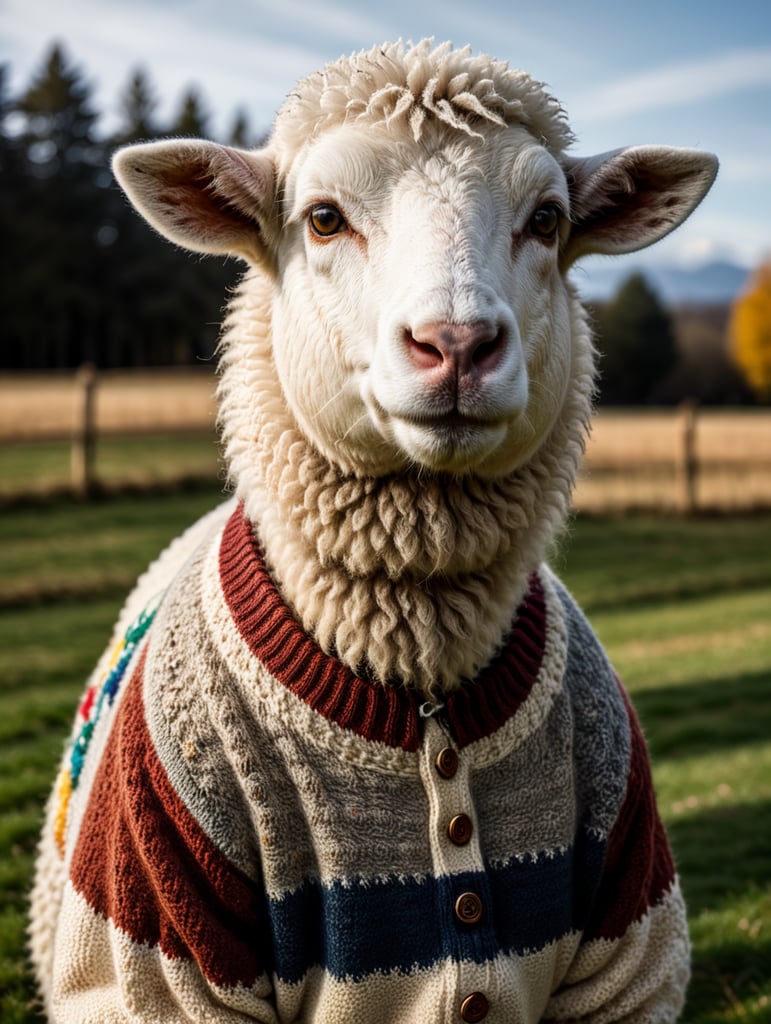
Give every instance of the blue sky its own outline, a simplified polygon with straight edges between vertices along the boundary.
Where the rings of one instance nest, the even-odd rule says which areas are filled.
[[[93,83],[106,128],[131,71],[140,65],[149,73],[161,101],[159,113],[169,117],[187,86],[198,84],[212,113],[213,130],[225,134],[239,106],[247,112],[254,131],[269,127],[276,109],[296,79],[339,55],[399,37],[414,40],[429,36],[489,53],[545,82],[565,106],[578,137],[576,152],[586,154],[638,143],[662,143],[710,149],[721,158],[721,173],[710,195],[688,224],[640,258],[688,265],[723,257],[752,266],[771,253],[771,4],[766,0],[648,0],[644,3],[566,0],[474,0],[473,4],[446,0],[391,0],[387,3],[321,2],[317,0],[131,0],[0,0],[0,59],[11,63],[13,89],[22,88],[38,68],[51,40],[59,38]]]

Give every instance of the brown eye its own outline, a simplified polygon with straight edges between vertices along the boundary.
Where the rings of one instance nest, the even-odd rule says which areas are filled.
[[[325,203],[320,203],[311,208],[309,216],[309,224],[314,234],[322,238],[327,238],[339,233],[345,229],[346,225],[341,213],[335,206]]]
[[[544,240],[552,240],[556,235],[560,224],[561,212],[559,207],[554,203],[546,203],[537,209],[530,220],[530,229],[533,235]]]

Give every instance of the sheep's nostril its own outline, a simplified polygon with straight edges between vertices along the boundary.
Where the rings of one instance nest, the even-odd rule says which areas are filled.
[[[441,366],[445,360],[445,356],[438,345],[425,340],[418,341],[410,330],[404,330],[403,335],[410,359],[418,369],[430,370]]]
[[[402,333],[408,356],[414,367],[422,372],[440,371],[443,377],[452,377],[458,380],[465,377],[483,375],[493,371],[498,364],[505,348],[505,330],[487,321],[460,324],[442,323],[431,323],[414,330],[406,327]]]
[[[473,351],[471,357],[472,366],[476,369],[483,372],[494,369],[500,359],[505,343],[505,336],[503,331],[500,329],[492,339],[480,342]]]

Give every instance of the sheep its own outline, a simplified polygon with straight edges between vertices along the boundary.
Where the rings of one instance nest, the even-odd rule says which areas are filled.
[[[128,147],[114,157],[114,174],[139,212],[170,241],[195,252],[239,256],[248,266],[228,311],[221,344],[220,425],[234,496],[186,532],[142,576],[91,679],[48,807],[32,897],[31,953],[49,1021],[103,1022],[670,1021],[678,1016],[688,978],[689,941],[675,864],[655,805],[645,742],[629,700],[585,618],[543,560],[565,517],[589,425],[595,373],[591,333],[569,269],[587,253],[621,254],[651,244],[676,227],[702,200],[717,173],[715,157],[690,150],[645,145],[578,159],[565,112],[542,84],[498,60],[427,41],[386,45],[338,60],[300,83],[279,111],[268,144],[249,153],[200,140],[169,140]]]

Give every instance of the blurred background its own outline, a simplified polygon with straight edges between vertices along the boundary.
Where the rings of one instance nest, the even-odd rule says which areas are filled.
[[[586,609],[636,701],[653,752],[657,790],[683,875],[694,941],[694,980],[685,1019],[692,1022],[771,1021],[771,219],[771,6],[766,2],[645,3],[497,0],[374,3],[240,0],[0,0],[0,301],[0,1021],[30,1024],[36,1017],[23,940],[25,897],[41,808],[79,693],[133,578],[174,534],[222,497],[225,487],[214,427],[216,344],[226,298],[242,270],[236,261],[186,255],[157,237],[129,207],[108,171],[110,155],[119,144],[170,136],[202,136],[245,148],[261,144],[293,82],[341,54],[396,38],[449,40],[507,60],[545,82],[566,109],[583,155],[643,142],[709,149],[720,157],[721,172],[709,196],[683,228],[647,251],[616,259],[589,258],[572,273],[596,325],[601,372],[597,414],[575,498],[576,515],[552,559]]]
[[[5,269],[0,278],[3,318],[0,336],[0,494],[118,482],[121,463],[134,481],[167,473],[159,460],[145,466],[146,445],[129,443],[138,433],[210,430],[212,409],[207,401],[224,298],[241,273],[237,262],[191,256],[165,243],[130,209],[109,173],[109,156],[119,144],[177,135],[206,137],[248,148],[267,138],[275,111],[296,80],[339,55],[390,38],[451,40],[493,54],[543,80],[564,105],[576,130],[576,152],[589,154],[640,142],[701,147],[719,154],[722,172],[705,202],[683,227],[652,249],[618,259],[590,258],[573,275],[593,314],[601,356],[600,413],[575,503],[584,509],[756,507],[771,504],[771,429],[764,413],[771,397],[771,7],[758,1],[695,6],[652,0],[643,7],[559,0],[537,10],[510,2],[393,4],[324,3],[198,2],[3,0],[0,10],[0,215]],[[211,459],[202,467],[187,436],[176,468],[181,477],[211,471]],[[85,431],[108,442],[71,455],[61,442]],[[104,372],[87,385],[72,374],[85,364]]]

